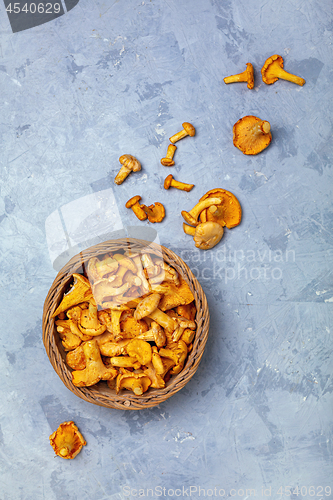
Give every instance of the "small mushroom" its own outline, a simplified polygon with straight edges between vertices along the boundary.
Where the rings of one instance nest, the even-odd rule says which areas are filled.
[[[136,195],[126,202],[125,207],[132,210],[139,220],[143,221],[147,219],[147,215],[141,207],[140,203],[138,202],[141,200],[141,196],[137,195]]]
[[[151,381],[151,386],[149,387],[153,388],[160,389],[165,387],[165,382],[160,374],[155,367],[151,361],[144,370],[144,374],[145,374],[149,377]],[[163,364],[161,360],[161,362],[163,368]]]
[[[106,342],[102,344],[99,346],[102,356],[111,357],[109,358],[120,356],[124,354],[126,354],[126,352],[125,348],[129,341],[129,339],[124,339],[126,340],[121,340],[117,342],[111,342],[113,341]]]
[[[79,274],[74,273],[73,276],[74,280],[73,284],[67,293],[65,293],[63,298],[60,304],[52,315],[52,319],[53,318],[65,311],[71,307],[79,304],[90,299],[92,296],[92,292],[90,284],[88,279],[83,276]]]
[[[193,239],[197,248],[204,250],[210,249],[217,245],[223,236],[224,231],[222,226],[215,222],[208,221],[203,223],[198,224],[195,228],[190,226],[183,225],[185,233],[193,236]]]
[[[122,184],[124,181],[132,171],[137,172],[141,170],[141,164],[134,156],[127,154],[120,156],[119,160],[122,165],[121,169],[120,170],[115,178],[114,182],[118,185]]]
[[[183,128],[181,131],[174,135],[169,139],[171,143],[174,143],[187,136],[189,136],[193,137],[195,134],[195,129],[193,125],[187,122],[185,122],[182,124]]]
[[[151,385],[151,381],[149,377],[144,373],[140,373],[130,372],[126,370],[122,370],[122,374],[121,372],[117,377],[116,390],[117,395],[121,389],[125,389],[132,390],[135,395],[141,395],[148,390],[149,386]]]
[[[271,143],[272,137],[270,130],[270,123],[257,117],[249,115],[238,120],[233,127],[233,142],[234,146],[247,155],[256,155],[262,151]]]
[[[175,163],[173,159],[175,152],[177,148],[174,144],[169,144],[168,148],[167,149],[166,157],[161,159],[161,164],[168,167],[173,166]]]
[[[142,299],[138,304],[134,313],[134,319],[139,320],[147,316],[148,316],[157,308],[161,298],[161,295],[157,293],[153,293],[148,296]]]
[[[283,58],[279,55],[275,54],[267,59],[264,64],[261,70],[262,79],[265,83],[269,85],[275,82],[279,79],[283,79],[302,86],[305,84],[305,80],[302,78],[294,75],[287,72],[283,69],[284,63]]]
[[[172,374],[176,374],[180,372],[183,368],[188,352],[187,345],[181,340],[179,340],[175,347],[171,347],[161,348],[159,351],[159,355],[162,357],[168,358],[174,361],[175,365],[171,372]]]
[[[198,225],[198,218],[201,212],[212,205],[218,205],[221,203],[221,199],[217,198],[208,198],[206,199],[201,201],[192,208],[189,212],[183,211],[181,213],[183,217],[186,222],[187,223],[194,226]]]
[[[117,270],[119,265],[117,261],[111,257],[108,257],[100,261],[97,257],[93,257],[89,259],[87,266],[87,274],[90,282],[98,281],[106,276],[115,273]]]
[[[166,341],[166,336],[163,329],[159,324],[152,320],[151,327],[148,331],[142,333],[135,338],[140,339],[150,342],[155,342],[156,346],[158,347],[162,347],[165,345]]]
[[[147,365],[151,361],[152,355],[152,350],[151,345],[147,342],[141,339],[135,338],[128,343],[126,347],[126,351],[129,356],[133,357],[142,365]]]
[[[189,184],[177,181],[174,179],[172,174],[169,174],[166,178],[164,182],[164,189],[166,189],[166,190],[170,188],[170,186],[183,191],[189,192],[193,189],[194,185],[193,184]]]
[[[164,219],[165,215],[165,209],[162,203],[156,202],[156,203],[149,206],[144,205],[140,205],[141,208],[147,216],[150,223],[158,223],[162,221]]]
[[[73,350],[69,351],[66,355],[66,362],[71,369],[75,370],[83,370],[86,366],[86,361],[84,353],[82,344]]]
[[[129,368],[138,369],[142,366],[141,365],[140,361],[139,363],[136,357],[134,357],[123,355],[125,356],[115,356],[110,358],[110,362],[111,366],[119,368]]]
[[[74,459],[85,445],[87,444],[81,433],[79,432],[78,428],[73,421],[68,421],[60,424],[57,430],[51,434],[50,438],[50,443],[55,453],[59,456],[65,459]]]
[[[166,334],[169,332],[173,332],[177,326],[177,325],[176,321],[169,316],[159,308],[157,308],[147,316],[156,322],[161,326],[164,328]]]
[[[91,386],[97,383],[101,380],[108,380],[116,377],[118,373],[116,369],[112,367],[108,369],[103,363],[97,341],[95,340],[84,342],[83,347],[86,363],[86,368],[83,370],[76,370],[72,372],[72,382],[75,387],[86,387]]]
[[[253,89],[254,85],[254,75],[253,66],[250,62],[246,64],[246,69],[244,72],[224,78],[224,82],[227,84],[238,82],[246,82],[249,89]]]
[[[97,336],[101,334],[106,330],[106,326],[99,321],[97,313],[97,306],[92,300],[89,304],[89,308],[82,311],[78,325],[79,329],[83,334],[93,336]]]

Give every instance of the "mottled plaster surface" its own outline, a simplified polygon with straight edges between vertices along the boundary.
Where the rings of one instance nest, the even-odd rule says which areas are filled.
[[[316,498],[328,498],[327,486],[332,486],[332,304],[333,300],[332,271],[332,6],[330,1],[168,0],[121,1],[81,0],[73,10],[51,22],[13,35],[2,2],[0,8],[1,161],[0,226],[1,294],[0,487],[0,500],[120,499],[139,496],[186,497],[218,496],[246,498],[258,497],[310,499],[309,487],[313,485]],[[44,299],[56,274],[48,238],[59,235],[45,224],[48,218],[72,202],[110,188],[120,217],[119,228],[137,224],[124,204],[133,195],[142,193],[146,202],[160,201],[166,205],[167,218],[156,228],[160,242],[177,252],[192,267],[207,295],[211,316],[210,336],[199,369],[184,389],[158,407],[139,412],[109,410],[81,401],[64,386],[50,364],[42,343],[41,318]],[[181,210],[191,208],[205,191],[220,186],[236,194],[243,208],[242,225],[226,233],[220,244],[208,253],[198,252],[182,230]],[[259,156],[246,157],[232,145],[232,126],[242,115],[254,114],[271,122],[273,143]],[[185,120],[195,124],[197,136],[182,140],[176,152],[175,178],[197,185],[190,194],[163,190],[163,179],[170,172],[158,162],[165,154],[169,138]],[[60,423],[73,418],[89,443],[73,462],[55,458],[47,438]],[[307,80],[302,88],[283,80],[269,87],[261,81],[260,67],[275,52],[285,57],[285,68]],[[120,188],[113,184],[121,153],[135,154],[142,162],[142,171],[129,177]],[[248,61],[255,67],[255,88],[250,92],[244,84],[224,85],[223,77],[243,71]],[[82,244],[98,218],[93,209],[77,237]]]

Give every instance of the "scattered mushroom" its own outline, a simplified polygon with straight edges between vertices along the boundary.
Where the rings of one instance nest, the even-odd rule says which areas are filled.
[[[225,226],[229,229],[233,228],[240,224],[242,215],[241,205],[235,195],[229,191],[220,188],[216,188],[209,191],[199,199],[202,201],[207,198],[221,198],[221,204],[217,206],[213,205],[207,209],[203,210],[200,215],[201,222],[211,221],[218,222],[221,226]]]
[[[165,215],[165,209],[162,203],[156,202],[156,203],[149,206],[144,205],[140,205],[141,209],[144,211],[148,218],[149,222],[154,223],[160,222],[164,219]]]
[[[50,438],[50,443],[56,454],[57,455],[65,459],[74,459],[85,445],[87,444],[81,433],[79,432],[78,428],[73,421],[68,421],[60,424],[57,430],[51,434]]]
[[[246,64],[246,69],[244,72],[224,78],[224,83],[228,84],[236,82],[247,82],[247,86],[249,89],[253,89],[254,85],[254,75],[253,66],[250,62]]]
[[[270,130],[270,123],[257,117],[249,115],[238,120],[233,127],[233,144],[246,155],[256,155],[262,151],[271,143],[272,137]]]
[[[122,184],[124,181],[132,171],[137,172],[141,170],[141,164],[134,156],[127,154],[120,156],[119,160],[122,165],[122,166],[116,177],[114,182],[118,185]]]
[[[201,212],[212,205],[218,205],[222,202],[220,198],[208,198],[206,199],[201,201],[192,208],[189,212],[183,211],[181,213],[185,221],[189,224],[195,226],[198,224],[198,218]]]
[[[181,182],[177,181],[174,179],[172,174],[171,174],[167,176],[164,182],[164,189],[166,189],[166,190],[170,188],[170,186],[178,189],[181,190],[188,192],[192,190],[194,186],[193,184],[188,184]]]
[[[174,135],[169,139],[171,143],[174,143],[178,141],[187,136],[189,136],[193,137],[195,134],[195,129],[193,125],[187,122],[185,122],[182,124],[183,128],[181,131]]]
[[[200,249],[205,250],[210,249],[217,245],[222,238],[224,233],[223,227],[216,222],[209,221],[198,224],[195,228],[187,225],[183,223],[184,232],[192,236],[196,247]]]
[[[305,80],[302,78],[294,75],[287,72],[283,69],[284,63],[283,58],[279,55],[275,54],[267,59],[264,64],[261,70],[262,78],[264,82],[269,85],[274,83],[279,79],[283,79],[302,86],[305,84]]]
[[[143,221],[147,219],[147,215],[145,211],[142,208],[139,202],[141,200],[141,196],[137,195],[136,195],[126,202],[125,206],[129,209],[132,209],[134,213],[137,217],[139,220]]]
[[[166,157],[161,159],[161,164],[164,166],[171,167],[169,166],[174,166],[175,163],[173,159],[175,152],[177,148],[178,147],[173,144],[169,144],[168,148],[167,149]]]

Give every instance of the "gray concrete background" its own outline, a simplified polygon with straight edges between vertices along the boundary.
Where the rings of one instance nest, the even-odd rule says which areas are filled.
[[[120,1],[82,0],[70,12],[49,23],[13,34],[4,7],[0,3],[1,160],[0,235],[1,274],[0,499],[88,499],[101,500],[143,496],[168,498],[218,496],[241,498],[328,498],[332,481],[332,260],[332,3],[328,0],[257,0],[168,0]],[[195,272],[207,296],[211,314],[210,336],[199,370],[183,390],[156,408],[138,412],[110,410],[86,403],[67,390],[51,366],[42,343],[41,319],[44,300],[56,274],[49,251],[46,227],[48,217],[66,204],[111,187],[124,227],[137,222],[124,205],[131,195],[143,194],[145,202],[164,202],[168,214],[157,229],[160,242],[179,253]],[[181,210],[190,209],[207,190],[220,186],[236,194],[244,211],[241,225],[226,233],[220,244],[209,252],[197,252],[190,238],[183,233]],[[271,122],[273,143],[257,157],[245,156],[232,145],[232,126],[242,115],[253,114]],[[74,461],[55,458],[48,437],[62,421],[75,420],[88,444]],[[179,142],[172,171],[179,180],[196,184],[191,193],[163,190],[163,179],[171,171],[160,164],[171,136],[187,120],[196,127],[197,135]],[[304,88],[281,80],[269,87],[261,81],[260,70],[265,60],[276,52],[284,57],[285,69],[306,79]],[[112,183],[119,166],[118,157],[126,152],[135,155],[142,162],[142,171],[129,177],[121,187]],[[224,85],[223,77],[243,71],[248,61],[255,67],[255,87],[251,92],[244,84]]]

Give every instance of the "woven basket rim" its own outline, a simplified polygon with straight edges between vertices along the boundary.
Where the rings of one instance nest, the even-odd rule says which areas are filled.
[[[120,238],[99,243],[82,251],[70,259],[64,267],[59,271],[50,288],[44,303],[42,325],[44,346],[49,359],[54,369],[62,381],[69,390],[82,399],[93,404],[115,409],[125,409],[136,410],[150,408],[161,403],[183,388],[195,373],[201,360],[208,337],[210,316],[206,297],[199,282],[188,266],[176,253],[164,246],[151,242],[134,238]],[[73,385],[71,379],[71,370],[65,362],[63,350],[55,328],[55,318],[51,318],[62,297],[64,292],[71,282],[73,273],[81,269],[88,260],[92,257],[104,254],[111,251],[122,251],[129,248],[142,251],[145,247],[147,252],[161,254],[166,262],[177,270],[188,284],[193,294],[197,310],[197,329],[192,349],[189,354],[183,370],[178,374],[171,377],[165,388],[161,389],[150,389],[141,396],[136,396],[128,391],[121,391],[117,395],[107,386],[106,382],[100,382],[94,386],[82,388]]]

